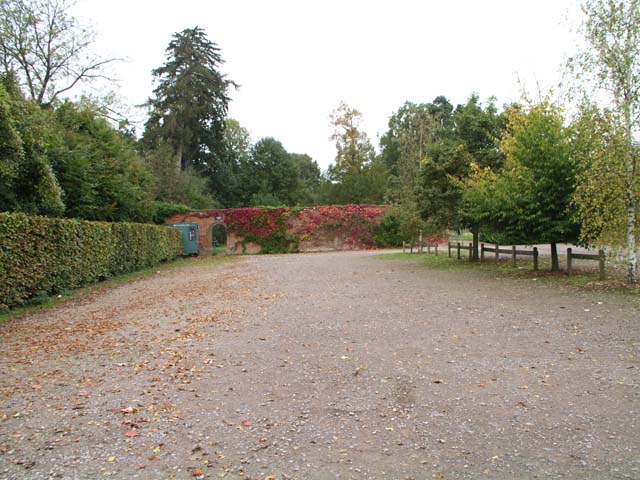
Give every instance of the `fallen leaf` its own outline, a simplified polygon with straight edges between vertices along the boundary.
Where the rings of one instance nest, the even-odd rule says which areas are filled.
[[[251,421],[245,420],[246,421],[242,421],[241,424],[242,426],[249,427],[253,425],[253,423]]]
[[[136,413],[137,411],[135,408],[131,407],[121,408],[120,411],[122,413],[129,414]]]
[[[111,463],[115,462],[116,458],[115,456],[111,456],[109,457],[108,457],[107,461]]]
[[[200,469],[197,469],[192,472],[192,476],[197,476],[204,475],[205,472],[204,471]]]
[[[128,430],[125,435],[128,437],[135,437],[139,436],[139,433],[137,431],[133,430]]]
[[[432,383],[437,384],[443,384],[444,382],[444,381],[440,379],[436,379],[432,381]]]

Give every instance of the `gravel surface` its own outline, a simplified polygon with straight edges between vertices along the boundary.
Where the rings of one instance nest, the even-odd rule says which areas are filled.
[[[0,479],[192,478],[302,479],[640,479],[640,311],[626,296],[547,287],[531,279],[497,278],[486,272],[428,270],[417,260],[382,260],[373,252],[244,257],[222,266],[197,266],[163,272],[0,326]]]

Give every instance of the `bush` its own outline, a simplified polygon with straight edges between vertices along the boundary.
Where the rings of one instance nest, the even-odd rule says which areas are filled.
[[[397,217],[391,214],[385,214],[380,224],[375,227],[374,233],[374,237],[377,247],[397,247],[402,245],[403,241],[400,232],[400,222]]]
[[[154,223],[159,224],[163,224],[167,218],[179,213],[187,213],[193,211],[194,209],[186,205],[173,203],[163,202],[155,202],[155,211],[153,219]]]
[[[166,227],[143,224],[92,222],[69,219],[50,218],[0,212],[0,309],[22,305],[33,297],[51,295],[92,283],[112,276],[133,271],[175,258],[181,253],[182,245],[180,231]]]

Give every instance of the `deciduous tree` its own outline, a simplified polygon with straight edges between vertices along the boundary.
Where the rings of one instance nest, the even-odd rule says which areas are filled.
[[[79,84],[98,78],[103,78],[103,67],[116,59],[100,58],[91,52],[94,36],[89,28],[81,26],[70,13],[71,2],[66,0],[0,0],[0,60],[5,71],[15,71],[28,96],[39,104],[50,103]]]
[[[292,206],[296,204],[298,193],[301,187],[298,169],[291,157],[282,144],[273,138],[268,137],[260,140],[253,146],[248,168],[244,173],[245,188],[249,187],[247,193],[248,199],[247,203],[253,206],[274,205]]]
[[[583,189],[590,189],[591,175],[603,167],[605,161],[612,166],[607,168],[612,172],[625,171],[624,191],[614,191],[620,185],[617,181],[603,187],[624,198],[624,221],[605,222],[601,221],[616,210],[604,206],[603,215],[598,221],[603,225],[599,242],[621,237],[611,232],[624,223],[625,246],[627,253],[627,279],[629,283],[637,283],[637,262],[638,212],[640,203],[639,156],[637,147],[640,117],[640,0],[586,0],[581,4],[585,17],[582,27],[588,46],[574,61],[580,81],[590,95],[593,85],[610,100],[610,111],[599,116],[598,122],[602,127],[605,120],[608,124],[603,130],[613,133],[612,141],[605,139],[597,145],[595,155],[600,160],[590,165],[597,170],[587,170],[580,180]],[[590,210],[594,215],[589,203],[582,202],[589,197],[577,196],[578,207],[584,212]],[[620,246],[623,242],[616,242],[615,246]]]
[[[342,101],[337,109],[333,111],[330,116],[333,132],[330,139],[335,141],[336,147],[335,163],[328,169],[332,180],[339,181],[348,175],[353,175],[362,173],[366,165],[372,161],[375,153],[367,135],[361,128],[362,114],[357,110],[350,107]]]
[[[425,157],[421,163],[416,189],[420,213],[434,233],[454,226],[469,227],[473,234],[473,259],[478,260],[479,224],[474,217],[467,215],[461,202],[463,195],[463,184],[472,171],[472,164],[476,164],[481,168],[490,167],[497,171],[502,166],[503,156],[499,151],[497,144],[504,128],[502,116],[498,112],[491,98],[484,107],[477,95],[473,93],[466,103],[457,107],[449,123],[447,115],[441,116],[444,126],[440,129],[435,142],[426,148]]]
[[[500,146],[506,157],[504,169],[499,173],[492,172],[490,168],[483,169],[476,165],[464,191],[467,214],[490,230],[497,241],[507,243],[550,243],[552,256],[552,270],[559,270],[557,243],[575,241],[579,232],[571,208],[571,201],[575,186],[576,163],[572,155],[569,134],[563,124],[564,120],[558,108],[548,103],[544,102],[531,106],[528,111],[510,110],[508,128]]]
[[[48,155],[51,140],[55,133],[50,112],[41,110],[38,105],[24,98],[12,74],[10,73],[0,78],[0,174],[0,211],[20,211],[32,214],[61,216],[65,208],[62,189],[51,165]]]

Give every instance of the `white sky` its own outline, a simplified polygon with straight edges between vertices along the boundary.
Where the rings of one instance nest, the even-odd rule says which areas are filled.
[[[129,105],[141,104],[152,94],[151,70],[164,63],[166,48],[174,32],[198,26],[206,30],[210,40],[217,43],[226,62],[222,70],[242,87],[232,94],[229,114],[250,131],[254,141],[268,135],[280,140],[289,152],[310,154],[324,170],[334,160],[335,150],[330,138],[329,115],[341,100],[363,112],[364,128],[375,145],[387,128],[388,117],[406,101],[427,102],[444,94],[454,106],[465,101],[475,91],[484,99],[494,95],[500,104],[520,99],[521,81],[530,92],[558,86],[565,57],[576,51],[570,25],[577,23],[577,0],[460,0],[437,1],[283,0],[170,0],[79,0],[74,12],[83,23],[90,24],[98,35],[94,50],[103,55],[127,59],[114,67],[123,101]],[[137,112],[137,120],[144,120],[144,113]]]

